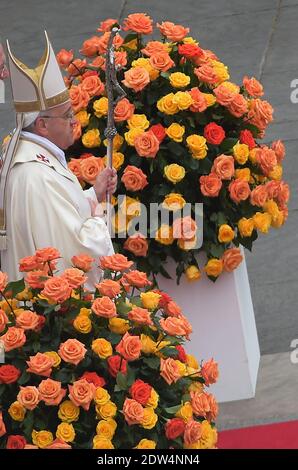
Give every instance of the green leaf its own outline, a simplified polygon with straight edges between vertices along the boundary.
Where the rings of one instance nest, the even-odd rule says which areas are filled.
[[[180,410],[181,406],[181,404],[171,407],[165,408],[166,413],[171,414],[175,414]]]
[[[179,353],[178,352],[176,348],[166,347],[165,347],[160,350],[164,355],[168,357],[177,358]]]
[[[160,265],[159,270],[162,275],[166,278],[168,279],[172,279],[172,277],[170,275],[162,265]]]
[[[25,288],[25,283],[23,278],[18,281],[15,281],[8,283],[4,292],[4,293],[8,291],[12,291],[12,297],[15,297],[18,293],[22,292]]]
[[[29,380],[31,376],[25,369],[22,374],[18,380],[18,384],[21,385],[22,385],[26,384]]]
[[[127,390],[128,386],[127,379],[126,375],[120,372],[117,373],[116,381],[117,385],[122,392],[123,389],[123,391]]]
[[[132,307],[128,305],[123,301],[122,300],[116,303],[117,312],[122,315],[126,315],[130,312],[131,308]]]
[[[6,389],[6,385],[4,384],[0,384],[0,397],[1,397],[3,393],[4,393]]]
[[[149,357],[147,358],[143,358],[143,362],[150,368],[155,370],[159,370],[160,364],[160,359],[157,357]]]
[[[169,151],[173,154],[179,157],[181,157],[185,152],[185,150],[183,146],[176,142],[169,142],[167,145]]]
[[[161,76],[166,79],[168,79],[170,75],[170,73],[168,72],[161,72],[160,75]]]
[[[228,138],[224,140],[220,146],[220,149],[223,153],[228,151],[231,150],[234,145],[236,145],[236,144],[238,140],[237,138]]]

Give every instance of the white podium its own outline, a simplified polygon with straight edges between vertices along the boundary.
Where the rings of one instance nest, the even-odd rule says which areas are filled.
[[[187,352],[195,355],[198,360],[207,360],[212,357],[219,363],[219,378],[217,383],[208,388],[214,394],[218,402],[225,402],[246,399],[254,397],[260,358],[260,351],[245,259],[233,273],[223,273],[218,279],[215,284],[203,274],[200,281],[189,282],[182,276],[179,287],[176,282],[175,266],[172,259],[165,267],[173,279],[173,281],[158,275],[159,288],[166,291],[182,308],[184,313],[191,322],[193,329],[190,342],[185,343]],[[198,264],[203,267],[202,261],[204,254]]]

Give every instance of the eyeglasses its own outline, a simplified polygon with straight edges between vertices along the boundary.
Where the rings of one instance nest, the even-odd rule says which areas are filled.
[[[73,120],[75,117],[75,115],[73,111],[69,111],[69,112],[63,115],[57,116],[58,115],[46,116],[44,115],[40,117],[44,118],[59,118],[69,120]]]

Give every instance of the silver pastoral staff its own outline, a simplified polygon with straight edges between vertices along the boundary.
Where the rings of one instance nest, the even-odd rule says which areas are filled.
[[[118,82],[116,75],[116,71],[114,49],[113,41],[120,28],[114,27],[113,26],[109,39],[106,57],[106,88],[108,100],[108,110],[107,127],[105,130],[105,136],[108,142],[107,149],[107,167],[112,169],[113,144],[113,140],[117,133],[117,130],[115,126],[114,111],[117,102],[126,96],[126,94]],[[111,233],[111,195],[107,193],[106,196],[107,225],[110,235]],[[118,96],[114,98],[115,91]]]

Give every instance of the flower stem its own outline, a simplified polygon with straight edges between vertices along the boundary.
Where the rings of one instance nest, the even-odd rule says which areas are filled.
[[[0,293],[1,295],[4,299],[8,305],[10,309],[12,314],[14,314],[14,311],[11,304],[9,303],[5,295],[4,296],[4,292],[0,290]]]

